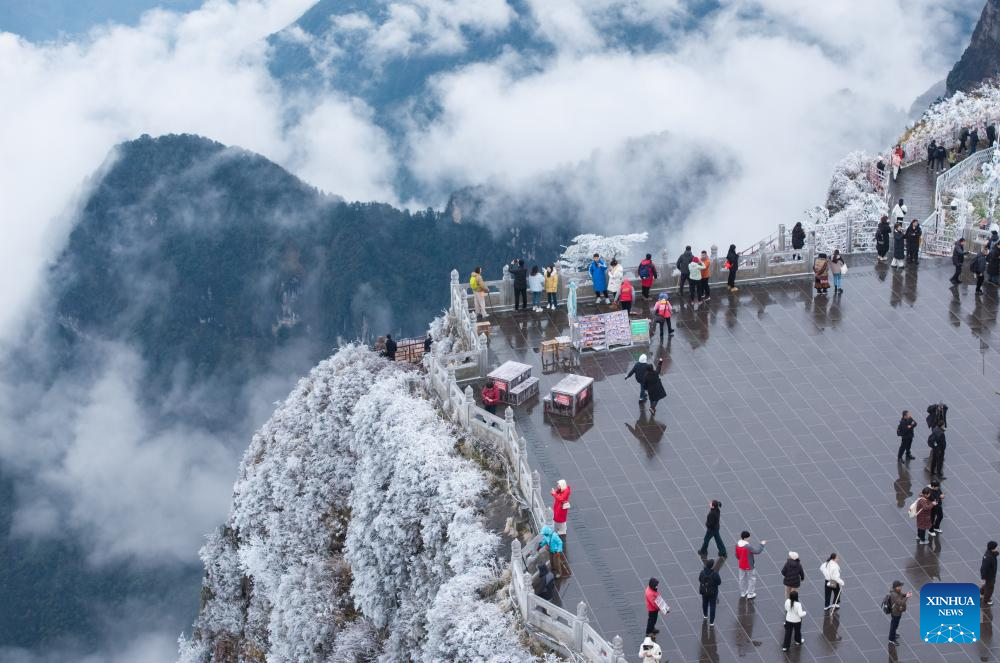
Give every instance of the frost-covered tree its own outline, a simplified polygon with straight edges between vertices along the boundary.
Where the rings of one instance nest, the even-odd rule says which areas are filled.
[[[627,255],[632,246],[645,242],[648,238],[648,233],[641,233],[607,236],[592,234],[584,234],[574,237],[571,244],[567,246],[559,259],[559,263],[563,268],[575,271],[585,271],[591,261],[594,253],[598,253],[607,260],[613,257]]]

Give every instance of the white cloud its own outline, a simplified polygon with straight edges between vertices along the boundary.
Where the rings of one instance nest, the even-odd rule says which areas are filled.
[[[130,634],[125,638],[106,644],[98,651],[94,651],[93,643],[87,648],[56,647],[43,651],[32,651],[24,649],[0,647],[0,661],[8,663],[174,663],[177,659],[177,638],[175,634],[170,634],[159,631],[144,631],[138,634]]]
[[[0,85],[7,101],[0,106],[0,140],[6,157],[0,162],[0,200],[3,204],[5,241],[0,246],[0,280],[19,285],[0,294],[0,336],[11,331],[10,326],[35,291],[42,264],[53,256],[68,228],[55,221],[67,208],[86,177],[101,164],[113,144],[145,134],[198,133],[225,143],[242,146],[309,174],[312,184],[347,197],[394,199],[388,183],[394,167],[380,129],[371,125],[368,111],[360,104],[336,94],[319,94],[292,107],[268,72],[266,36],[286,26],[312,4],[312,0],[243,0],[235,3],[213,0],[197,11],[182,15],[158,10],[146,14],[138,26],[100,28],[78,42],[31,44],[9,33],[0,33]],[[308,130],[286,124],[292,110],[306,119]],[[353,164],[353,171],[327,168],[333,150],[341,163]],[[357,135],[341,136],[329,125]]]

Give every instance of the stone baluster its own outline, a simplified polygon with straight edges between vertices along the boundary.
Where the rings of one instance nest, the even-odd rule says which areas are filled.
[[[624,644],[622,638],[617,634],[612,640],[612,655],[611,659],[612,663],[626,663],[626,659],[624,653]]]
[[[584,626],[588,624],[589,620],[587,614],[587,604],[581,600],[577,605],[576,618],[573,623],[573,631],[572,636],[573,640],[571,646],[575,652],[582,652],[583,648],[583,642]]]
[[[479,336],[479,347],[478,366],[477,366],[479,377],[485,377],[489,371],[488,370],[488,339],[485,333],[481,333]]]
[[[474,416],[476,406],[476,402],[474,397],[474,393],[471,385],[467,385],[464,391],[465,403],[465,418],[463,425],[467,427],[470,426]]]
[[[663,249],[660,255],[660,263],[658,267],[659,277],[659,284],[654,282],[654,286],[659,285],[666,290],[672,285],[670,281],[670,276],[672,273],[669,260],[669,254],[667,250]]]
[[[807,256],[808,260],[803,270],[811,273],[816,254],[816,235],[815,230],[810,230],[807,237]]]
[[[513,284],[513,278],[509,272],[509,265],[505,264],[502,269],[502,277],[500,291],[501,306],[504,308],[512,308],[514,303]]]
[[[768,259],[769,261],[767,241],[762,240],[759,245],[758,250],[758,276],[763,277],[767,276],[768,270]]]
[[[718,280],[720,272],[720,266],[718,256],[718,246],[714,244],[710,248],[711,270],[711,278],[714,282]]]
[[[786,226],[783,224],[779,224],[778,231],[777,252],[784,252],[786,249]]]

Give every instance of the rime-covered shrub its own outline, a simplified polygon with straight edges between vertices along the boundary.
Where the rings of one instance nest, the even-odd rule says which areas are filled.
[[[980,149],[987,147],[985,128],[987,122],[1000,120],[1000,89],[995,82],[991,81],[968,93],[960,91],[930,107],[915,125],[906,132],[900,139],[905,151],[904,165],[919,162],[926,158],[926,147],[933,140],[950,148],[958,143],[958,137],[962,127],[979,127]]]

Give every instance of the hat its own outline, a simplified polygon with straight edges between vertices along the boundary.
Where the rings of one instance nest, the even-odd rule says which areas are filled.
[[[648,358],[646,354],[642,354],[639,358],[638,362],[639,361],[641,363],[646,363]]]
[[[664,300],[669,299],[669,297],[668,293],[664,292],[665,293],[660,293],[659,298],[660,300]]]
[[[649,636],[646,636],[642,644],[643,647],[647,647],[651,648],[655,645],[655,641]]]
[[[897,580],[892,583],[892,588],[895,589],[903,586],[904,582]]]
[[[792,560],[798,560],[799,556],[797,552],[792,551],[788,553],[788,558]]]

